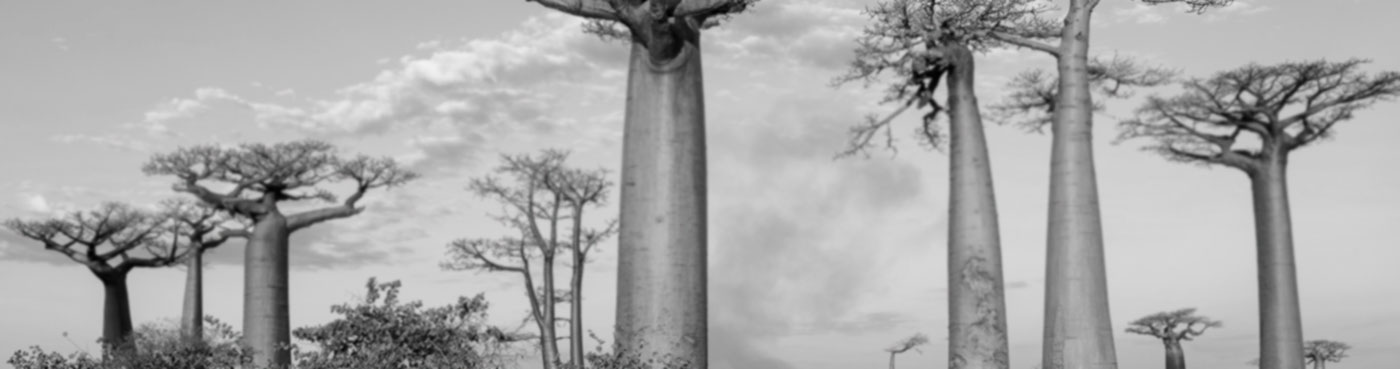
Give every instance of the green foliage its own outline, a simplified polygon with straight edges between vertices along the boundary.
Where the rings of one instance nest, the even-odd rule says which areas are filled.
[[[419,301],[400,303],[397,297],[401,282],[376,283],[372,277],[366,285],[367,295],[359,304],[343,304],[332,307],[332,312],[342,317],[323,325],[299,328],[292,332],[296,338],[314,343],[320,350],[298,353],[299,368],[313,369],[464,368],[503,368],[504,350],[507,338],[500,330],[484,323],[488,303],[481,294],[469,298],[461,296],[455,304],[425,309]]]
[[[238,346],[237,342],[240,336],[231,326],[212,317],[206,317],[205,341],[199,342],[187,342],[181,339],[177,323],[171,321],[143,324],[133,335],[138,350],[118,352],[104,359],[95,358],[85,352],[65,354],[57,352],[48,352],[37,346],[33,346],[27,351],[18,351],[6,362],[20,369],[146,369],[199,368],[210,369],[239,368],[250,361],[251,357]]]

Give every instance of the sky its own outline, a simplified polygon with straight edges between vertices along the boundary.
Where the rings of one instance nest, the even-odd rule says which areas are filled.
[[[152,155],[191,145],[324,139],[346,152],[394,157],[424,176],[404,187],[370,193],[363,215],[305,229],[291,239],[291,320],[294,328],[333,320],[329,307],[360,297],[366,278],[403,281],[402,299],[440,305],[485,292],[493,324],[518,327],[527,305],[516,276],[440,270],[446,245],[454,239],[506,235],[490,216],[501,208],[466,191],[469,180],[491,173],[501,154],[528,154],[551,148],[570,149],[572,167],[618,170],[627,46],[581,33],[581,22],[520,0],[228,3],[121,0],[104,2],[0,0],[0,218],[40,219],[118,199],[143,207],[174,196],[171,178],[143,175],[139,168]],[[946,366],[947,156],[914,143],[914,114],[895,121],[899,152],[836,160],[848,128],[868,114],[884,113],[879,86],[829,84],[844,72],[870,0],[767,0],[703,36],[709,183],[709,307],[711,368],[869,368],[886,366],[885,347],[918,331],[929,335],[932,344],[898,358],[903,367]],[[1172,92],[1169,88],[1113,102],[1095,118],[1095,144],[1117,357],[1121,368],[1158,367],[1164,354],[1158,340],[1121,332],[1128,322],[1151,313],[1190,307],[1225,324],[1184,346],[1191,367],[1238,368],[1257,356],[1258,327],[1252,210],[1246,176],[1233,170],[1172,164],[1129,143],[1113,144],[1116,127],[1147,94]],[[1400,103],[1380,103],[1339,126],[1335,139],[1292,155],[1289,176],[1305,337],[1347,342],[1355,348],[1337,368],[1380,368],[1400,360],[1400,269],[1391,227],[1400,222],[1400,173],[1389,164],[1400,160],[1393,143]],[[1400,70],[1400,49],[1372,42],[1399,33],[1400,4],[1388,1],[1248,0],[1201,15],[1122,0],[1102,2],[1093,25],[1092,54],[1127,55],[1195,77],[1255,62],[1365,57],[1367,71]],[[1000,217],[1012,368],[1029,369],[1040,363],[1049,137],[987,122]],[[101,331],[101,285],[84,268],[9,232],[0,231],[0,357],[34,344],[57,351],[94,350]],[[242,245],[236,242],[213,251],[206,275],[206,313],[241,327]],[[137,325],[179,316],[183,270],[136,270],[130,277],[133,317]],[[585,326],[609,340],[616,280],[614,239],[586,269]],[[1051,58],[1029,52],[998,50],[978,56],[977,92],[984,105],[998,101],[1011,77],[1026,69],[1054,67]],[[617,213],[613,201],[587,221],[601,225]]]

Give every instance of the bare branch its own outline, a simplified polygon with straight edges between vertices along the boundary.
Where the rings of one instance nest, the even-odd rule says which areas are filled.
[[[534,2],[551,9],[575,16],[593,19],[608,20],[616,20],[620,19],[619,11],[613,7],[619,2],[615,0],[525,0],[528,2]]]

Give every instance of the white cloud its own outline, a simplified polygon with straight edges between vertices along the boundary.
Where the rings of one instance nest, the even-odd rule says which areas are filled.
[[[47,200],[43,195],[37,194],[33,194],[31,195],[25,195],[26,199],[25,203],[31,211],[42,213],[50,213],[52,210]]]
[[[1131,7],[1119,8],[1114,10],[1113,14],[1122,20],[1124,18],[1134,23],[1141,24],[1147,24],[1160,23],[1165,21],[1166,17],[1158,13],[1161,11],[1158,7],[1141,3],[1134,3]]]
[[[93,144],[120,149],[124,151],[145,152],[150,151],[150,146],[146,143],[138,139],[116,134],[95,135],[75,134],[64,134],[50,137],[52,141],[68,144]]]

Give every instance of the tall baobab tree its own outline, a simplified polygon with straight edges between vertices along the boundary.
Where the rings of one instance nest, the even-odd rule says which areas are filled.
[[[1311,340],[1304,343],[1304,358],[1306,362],[1311,364],[1314,369],[1325,369],[1326,362],[1340,362],[1343,358],[1347,357],[1346,352],[1351,348],[1348,344],[1340,342],[1327,340]]]
[[[564,167],[567,153],[548,149],[538,156],[522,155],[501,157],[504,163],[494,171],[499,174],[511,177],[512,184],[491,176],[473,180],[469,188],[478,196],[499,201],[506,209],[506,213],[494,217],[520,237],[458,239],[448,246],[449,261],[442,263],[445,269],[516,273],[522,277],[530,308],[530,320],[536,324],[544,369],[559,368],[557,321],[564,320],[557,315],[556,306],[565,299],[572,304],[571,329],[571,365],[583,365],[581,348],[583,337],[579,332],[582,272],[587,253],[612,232],[613,226],[600,230],[585,229],[583,225],[584,209],[600,202],[609,185],[601,172],[583,171]],[[574,289],[562,293],[555,288],[555,269],[557,255],[567,251],[571,253],[574,269],[571,285]],[[561,234],[560,227],[568,227],[569,234]],[[538,258],[538,267],[533,263]]]
[[[1144,317],[1130,323],[1125,332],[1155,337],[1162,341],[1166,349],[1166,369],[1185,369],[1186,365],[1183,351],[1181,345],[1181,341],[1189,341],[1202,334],[1209,328],[1221,327],[1222,323],[1203,316],[1196,316],[1194,307],[1168,312],[1161,312]]]
[[[889,127],[891,121],[911,107],[927,108],[920,130],[921,142],[930,147],[950,146],[949,236],[948,241],[949,361],[952,368],[1005,368],[1009,365],[999,231],[989,154],[975,93],[973,49],[986,49],[990,40],[945,22],[970,19],[993,22],[997,19],[1018,17],[1018,6],[982,6],[971,1],[889,0],[866,10],[872,20],[857,41],[856,57],[848,74],[837,79],[837,84],[860,80],[869,83],[886,73],[897,77],[886,93],[885,102],[899,104],[894,112],[882,119],[868,118],[866,123],[852,129],[851,141],[843,156],[867,151],[874,136],[884,131],[886,148],[893,149],[893,136]],[[950,120],[946,137],[937,127],[935,118],[946,109],[934,96],[941,80],[947,77],[947,110]]]
[[[138,210],[122,203],[108,202],[93,210],[72,212],[64,216],[41,220],[9,219],[4,224],[7,228],[24,237],[43,243],[45,249],[62,254],[77,263],[84,265],[104,285],[103,328],[102,344],[116,352],[132,352],[136,350],[132,337],[133,329],[126,276],[134,269],[164,267],[178,262],[189,249],[177,248],[178,244],[160,241],[166,236],[167,220],[158,215]]]
[[[189,194],[218,210],[251,220],[252,224],[245,253],[244,342],[252,351],[254,364],[284,367],[290,364],[290,338],[288,288],[288,251],[290,234],[322,222],[354,216],[365,210],[358,203],[369,190],[397,186],[416,178],[417,174],[402,169],[391,158],[376,159],[364,156],[347,159],[339,157],[332,145],[320,141],[304,140],[272,144],[243,144],[233,148],[206,145],[180,148],[170,153],[156,155],[142,168],[147,175],[172,175],[179,181],[172,187],[175,191]],[[289,201],[316,200],[335,202],[336,196],[328,190],[316,187],[331,182],[349,182],[355,191],[340,203],[295,214],[284,214],[279,205]],[[209,184],[218,184],[230,188],[225,192],[216,192]]]
[[[1257,248],[1261,341],[1261,365],[1266,368],[1299,369],[1303,367],[1303,337],[1286,176],[1288,159],[1295,150],[1328,137],[1337,123],[1350,119],[1356,111],[1376,102],[1400,96],[1400,72],[1368,74],[1360,70],[1362,60],[1335,62],[1321,60],[1267,65],[1252,64],[1217,74],[1207,79],[1193,79],[1182,83],[1184,91],[1175,97],[1150,97],[1134,119],[1123,122],[1120,140],[1145,139],[1153,142],[1145,148],[1157,152],[1172,161],[1223,166],[1240,170],[1249,177],[1252,191]]]
[[[1039,51],[1055,58],[1058,73],[1050,122],[1052,137],[1050,164],[1050,188],[1048,221],[1045,318],[1042,364],[1047,369],[1117,368],[1107,296],[1107,284],[1097,186],[1092,150],[1092,121],[1093,107],[1088,49],[1091,15],[1100,0],[1067,0],[1068,6],[1061,22],[1043,17],[1050,12],[1043,1],[1023,0],[980,1],[985,6],[1001,6],[1011,9],[1006,18],[983,23],[978,18],[950,20],[969,32],[983,35],[1004,45]],[[1233,0],[1140,0],[1149,4],[1182,3],[1199,12],[1210,7],[1226,5]]]
[[[700,41],[701,29],[724,16],[744,10],[756,0],[527,0],[571,15],[622,25],[630,36],[631,49],[624,130],[619,247],[619,261],[615,340],[617,350],[632,357],[665,358],[699,369],[707,368],[706,221],[706,166],[703,93]]]
[[[183,260],[186,268],[186,281],[180,327],[181,339],[189,343],[203,343],[205,318],[203,310],[203,254],[223,244],[231,237],[247,237],[247,230],[233,230],[222,228],[222,224],[233,220],[226,214],[209,205],[185,199],[176,199],[163,202],[164,211],[170,222],[167,231],[175,243],[180,243],[188,250]]]
[[[889,353],[889,369],[895,369],[895,361],[896,355],[905,353],[911,350],[918,350],[917,348],[929,342],[927,336],[921,333],[917,333],[909,337],[899,341],[884,350]]]

